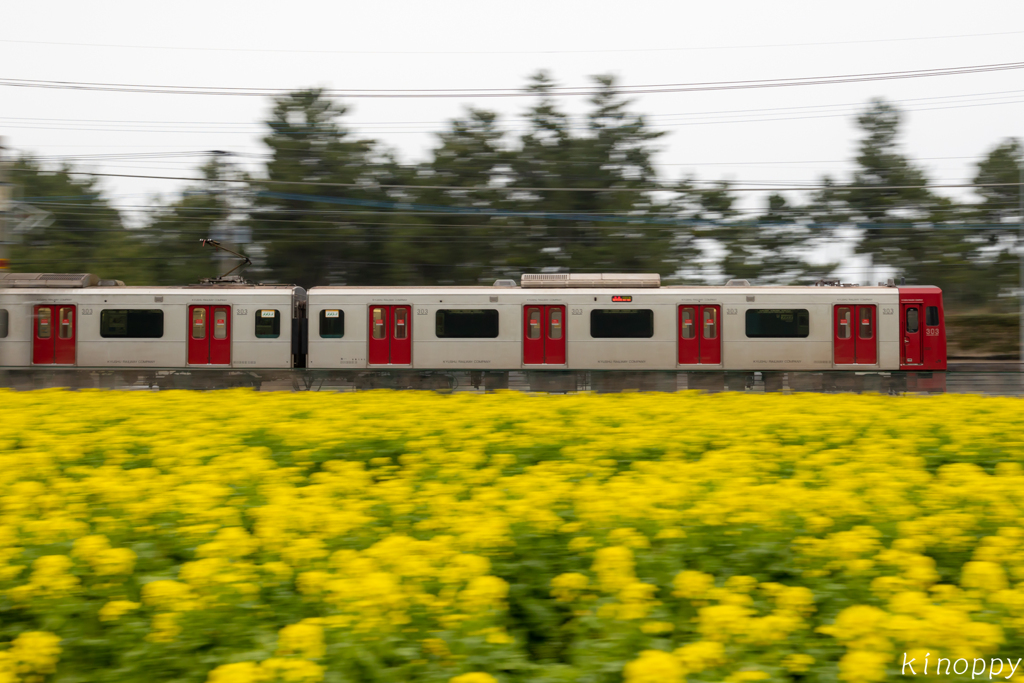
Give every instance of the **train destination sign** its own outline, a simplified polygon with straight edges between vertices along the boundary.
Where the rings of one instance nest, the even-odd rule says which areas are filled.
[[[611,299],[613,303],[614,302],[632,302],[632,295],[613,295]]]

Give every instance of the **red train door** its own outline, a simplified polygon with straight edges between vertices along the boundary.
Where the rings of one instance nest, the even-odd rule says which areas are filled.
[[[720,305],[681,305],[678,309],[678,364],[721,364],[720,316]]]
[[[833,343],[835,364],[877,364],[876,305],[842,305],[834,307],[834,333]]]
[[[231,310],[230,306],[189,306],[188,364],[195,365],[209,364],[214,365],[230,365],[230,345],[231,341],[230,328]]]
[[[835,364],[852,364],[856,362],[856,343],[854,335],[854,306],[834,306],[834,338],[833,343]]]
[[[534,365],[549,364],[562,365],[566,363],[565,305],[536,305],[538,306],[524,306],[523,364]]]
[[[877,364],[876,305],[859,305],[855,307],[856,335],[856,364]]]
[[[901,321],[903,329],[903,342],[901,352],[901,363],[907,365],[923,365],[923,337],[921,333],[922,317],[921,312],[922,304],[914,304],[901,304]]]
[[[701,325],[700,358],[700,364],[721,364],[720,322],[720,307],[716,305],[706,305],[700,307]]]
[[[72,305],[39,305],[34,307],[33,352],[33,364],[51,364],[74,365],[76,361],[76,307]]]
[[[370,365],[411,365],[411,306],[369,306],[369,342],[368,357]]]

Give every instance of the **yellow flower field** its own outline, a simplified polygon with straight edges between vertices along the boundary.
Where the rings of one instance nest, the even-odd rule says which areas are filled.
[[[897,679],[906,656],[919,676],[928,656],[931,676],[947,663],[1004,660],[1003,678],[1024,650],[1024,401],[1009,398],[703,394],[540,395],[518,394],[167,392],[1,392],[0,413],[0,683],[82,681],[491,683],[500,682],[876,681]]]

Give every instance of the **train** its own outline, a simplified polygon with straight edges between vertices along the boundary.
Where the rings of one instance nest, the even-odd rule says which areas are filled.
[[[710,391],[764,386],[765,390],[943,390],[947,360],[945,316],[939,287],[898,285],[892,280],[871,287],[826,280],[807,286],[754,286],[744,280],[731,280],[723,286],[664,286],[658,274],[564,273],[532,273],[482,286],[315,286],[308,290],[292,285],[251,283],[235,276],[180,286],[130,286],[90,274],[46,273],[0,273],[0,369],[10,378],[45,378],[72,371],[99,381],[105,376],[159,387],[249,385],[292,378],[297,386],[407,387],[446,388],[461,380],[486,389],[508,388],[510,377],[531,389],[547,391],[698,388]]]

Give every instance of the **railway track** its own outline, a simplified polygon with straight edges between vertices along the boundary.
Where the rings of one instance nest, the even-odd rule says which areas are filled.
[[[254,372],[230,372],[206,370],[122,371],[71,369],[57,371],[14,368],[0,370],[0,387],[22,390],[62,387],[72,389],[166,390],[173,389],[209,390],[244,387],[267,391],[356,391],[382,388],[431,390],[446,392],[483,392],[503,389],[563,393],[582,391],[600,392],[701,390],[708,392],[734,391],[761,393],[800,391],[826,393],[973,393],[997,395],[1024,395],[1024,364],[1018,361],[976,361],[952,361],[946,372],[877,372],[851,373],[847,371],[803,372],[690,372],[686,371],[620,372],[616,371],[598,372],[570,371],[561,373],[520,371],[498,372],[422,372],[411,370],[371,371],[321,371],[297,369]]]

